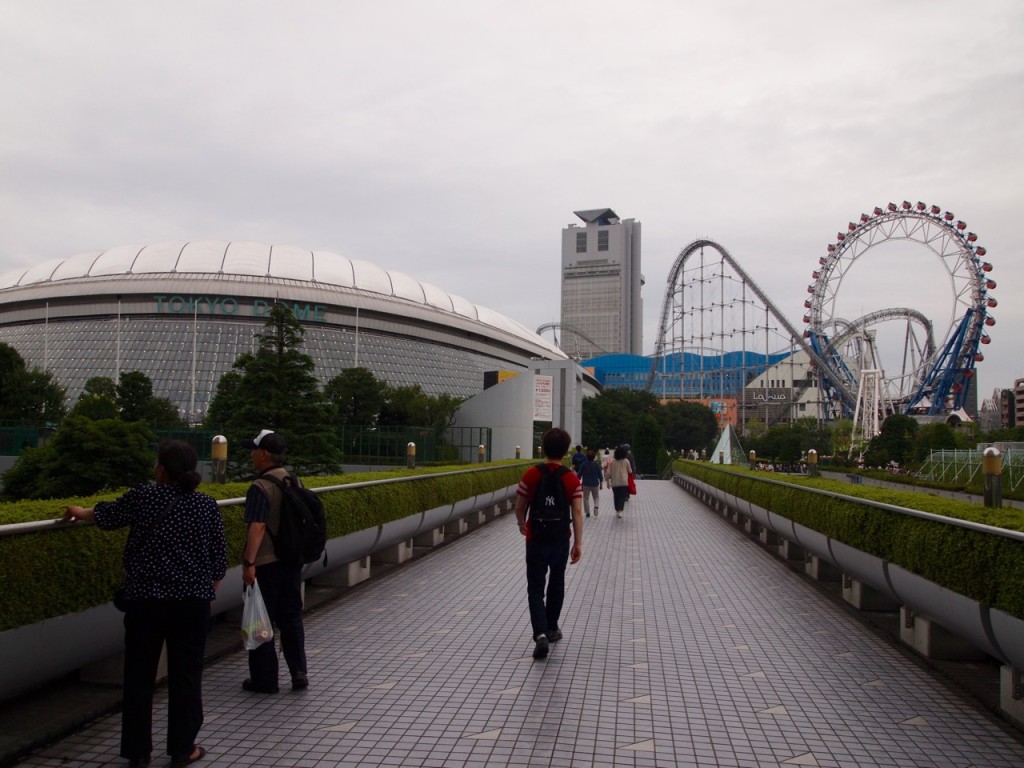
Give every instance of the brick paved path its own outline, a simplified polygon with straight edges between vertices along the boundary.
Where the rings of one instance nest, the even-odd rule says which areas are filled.
[[[833,604],[828,597],[667,481],[643,481],[623,520],[614,518],[610,491],[601,491],[602,515],[586,521],[583,563],[569,568],[562,640],[545,661],[532,661],[521,538],[511,514],[355,590],[306,618],[311,686],[306,692],[262,696],[242,692],[246,658],[239,652],[210,665],[204,679],[207,720],[199,739],[209,750],[205,766],[619,766],[805,766],[1024,767],[1022,735],[941,683],[927,670]],[[117,756],[119,717],[110,716],[22,761],[23,767],[124,765]],[[156,744],[164,743],[165,691],[158,695]]]

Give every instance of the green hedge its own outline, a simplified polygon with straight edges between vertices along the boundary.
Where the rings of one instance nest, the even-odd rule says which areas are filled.
[[[128,530],[103,531],[92,525],[79,525],[50,531],[0,537],[0,631],[87,609],[108,602],[122,578],[122,554]],[[329,538],[338,537],[518,483],[525,463],[504,462],[484,466],[481,471],[326,493],[322,495],[327,514]],[[18,502],[0,505],[0,524],[62,518],[64,505],[75,504],[91,507],[98,501],[115,499],[123,490],[87,498]],[[463,470],[465,465],[440,468],[389,471],[303,479],[312,488]],[[239,564],[245,532],[240,505],[221,508],[228,540],[229,565]],[[219,485],[205,484],[200,489],[220,500],[244,498],[249,482]]]
[[[676,461],[675,470],[748,501],[852,547],[884,559],[965,596],[1024,619],[1024,542],[930,520],[921,519],[811,492],[809,487],[1016,531],[1024,531],[1024,512],[1010,508],[994,509],[957,500],[940,498],[920,493],[851,485],[840,481],[779,475],[690,461]]]

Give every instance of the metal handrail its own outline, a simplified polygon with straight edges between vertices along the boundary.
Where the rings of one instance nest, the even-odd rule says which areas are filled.
[[[390,478],[311,488],[316,493],[320,493],[390,484],[415,480],[481,472],[505,468],[510,465],[479,467],[443,472],[413,475],[404,477]],[[74,526],[93,525],[92,522],[59,518],[49,520],[15,523],[0,525],[0,537],[11,536],[39,532],[49,532]],[[218,507],[236,506],[244,503],[245,497],[217,500]],[[532,462],[519,462],[523,464]]]
[[[1024,542],[1024,532],[1016,531],[967,520],[959,519],[876,501],[861,497],[848,495],[802,485],[798,485],[768,478],[757,477],[751,479],[761,482],[778,485],[789,488],[796,488],[820,495],[861,504],[904,515],[955,526],[984,533],[1006,537],[1017,541]],[[688,477],[685,473],[679,472],[683,477]]]

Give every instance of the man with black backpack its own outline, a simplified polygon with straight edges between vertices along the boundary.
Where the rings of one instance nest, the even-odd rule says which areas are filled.
[[[242,441],[241,446],[250,448],[253,467],[258,476],[247,491],[244,516],[247,533],[242,555],[243,581],[246,587],[257,581],[271,621],[279,628],[282,651],[291,674],[292,690],[306,689],[308,684],[302,613],[301,573],[303,565],[302,556],[292,552],[285,553],[276,539],[282,531],[282,512],[285,493],[278,483],[302,485],[295,476],[283,467],[286,443],[282,436],[265,428],[254,439]],[[273,638],[249,652],[250,677],[243,681],[243,689],[250,692],[271,694],[278,693],[278,659]]]
[[[542,447],[546,461],[527,470],[520,481],[517,491],[516,515],[520,530],[526,540],[527,592],[534,643],[533,658],[538,659],[548,656],[549,644],[562,639],[559,620],[564,599],[565,571],[568,561],[576,565],[582,557],[582,490],[578,476],[561,463],[571,444],[570,434],[559,428],[552,428],[543,434]]]

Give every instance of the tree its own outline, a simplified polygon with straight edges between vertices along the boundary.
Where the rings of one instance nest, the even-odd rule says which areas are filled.
[[[429,407],[427,401],[427,397],[418,384],[404,386],[386,386],[384,402],[379,415],[379,426],[428,426],[429,418]]]
[[[215,430],[222,429],[228,424],[233,412],[233,405],[240,398],[242,375],[236,370],[232,370],[223,374],[220,378],[215,392],[204,419],[204,426],[208,429]]]
[[[325,385],[325,396],[334,408],[334,423],[339,426],[363,426],[370,427],[376,424],[385,400],[385,384],[377,380],[368,369],[361,367],[354,367],[343,370]]]
[[[879,434],[872,438],[864,455],[865,463],[872,466],[883,466],[892,461],[902,465],[909,459],[913,457],[914,439],[919,425],[912,417],[900,414],[894,414],[887,417],[882,423]]]
[[[52,374],[38,369],[28,370],[21,355],[11,346],[0,341],[0,420],[24,422],[58,422],[65,414],[65,390],[54,382]]]
[[[334,472],[340,464],[340,455],[336,446],[330,418],[330,408],[313,373],[315,365],[312,358],[302,351],[304,331],[288,306],[279,302],[271,307],[263,332],[256,336],[258,347],[254,353],[241,355],[232,366],[238,374],[221,377],[207,421],[210,426],[230,437],[232,445],[264,428],[279,431],[289,444],[288,461],[300,474]],[[243,454],[235,453],[240,464],[245,465]]]
[[[120,373],[119,381],[115,388],[115,395],[121,418],[126,421],[135,421],[146,420],[147,410],[148,405],[153,396],[153,388],[151,380],[143,373],[138,371]]]
[[[657,398],[649,392],[618,389],[610,389],[595,397],[584,399],[582,413],[582,439],[581,443],[589,447],[610,447],[625,443],[635,443],[634,430],[638,418],[643,414],[653,414],[660,407]]]
[[[675,401],[663,405],[654,413],[664,435],[664,446],[667,450],[675,452],[706,449],[711,451],[718,429],[717,421],[712,410],[702,404],[682,401]]]
[[[71,411],[71,415],[84,417],[95,420],[115,419],[119,417],[116,388],[112,380],[106,377],[93,377],[88,379],[75,405]]]
[[[914,456],[919,461],[927,460],[932,450],[954,450],[959,446],[955,431],[947,423],[934,423],[921,426],[917,429],[914,441]]]
[[[41,499],[91,495],[107,489],[122,488],[147,482],[151,479],[154,460],[153,443],[156,436],[145,422],[127,422],[117,419],[94,420],[83,416],[68,415],[48,445],[25,451],[13,467],[3,475],[5,497],[14,499],[27,498]]]
[[[835,420],[830,426],[832,447],[832,452],[834,457],[840,457],[845,461],[849,453],[853,430],[853,423],[852,419],[844,419]]]
[[[638,418],[634,427],[631,448],[637,463],[637,472],[643,474],[656,474],[658,470],[658,455],[664,452],[662,429],[655,417],[648,413],[644,413]]]
[[[117,403],[120,418],[125,421],[145,421],[154,429],[171,429],[184,427],[185,423],[174,404],[169,399],[154,397],[151,379],[141,371],[122,372],[116,390]]]

